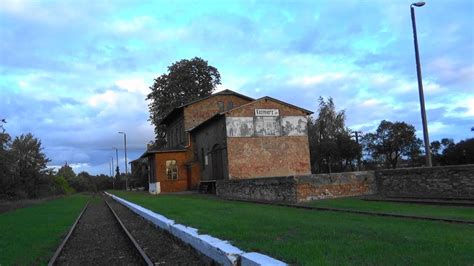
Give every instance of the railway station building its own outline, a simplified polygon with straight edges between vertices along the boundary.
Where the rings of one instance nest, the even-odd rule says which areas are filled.
[[[148,150],[134,162],[147,162],[150,193],[173,192],[202,189],[213,191],[217,180],[228,180],[300,175],[307,175],[311,173],[307,124],[307,118],[312,112],[285,102],[269,97],[255,99],[229,90],[225,90],[183,105],[171,111],[161,122],[167,129],[166,136],[167,142],[166,146],[155,150]]]

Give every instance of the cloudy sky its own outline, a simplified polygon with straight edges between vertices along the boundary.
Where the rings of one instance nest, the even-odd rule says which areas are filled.
[[[166,67],[176,61],[199,56],[220,70],[223,82],[219,89],[231,89],[255,98],[268,95],[310,110],[317,110],[317,97],[333,97],[337,108],[346,110],[348,127],[366,132],[372,131],[382,119],[407,122],[416,126],[420,139],[422,133],[409,6],[411,1],[344,0],[292,1],[102,1],[98,0],[44,1],[19,1],[1,0],[0,5],[0,118],[7,118],[6,130],[13,136],[30,132],[42,140],[45,152],[51,160],[51,166],[69,163],[78,171],[84,170],[94,174],[109,173],[109,162],[115,154],[111,147],[120,147],[120,165],[123,170],[123,137],[117,131],[126,131],[128,139],[129,159],[136,159],[145,149],[146,143],[153,139],[153,129],[149,122],[146,96],[154,78],[166,72]],[[457,141],[474,136],[470,129],[474,123],[474,4],[472,0],[433,0],[416,10],[429,130],[431,140],[449,137]]]

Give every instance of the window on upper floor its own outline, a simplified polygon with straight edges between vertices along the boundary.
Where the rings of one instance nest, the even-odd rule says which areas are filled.
[[[166,163],[166,175],[169,180],[174,180],[178,179],[178,169],[177,165],[176,160],[167,160]]]
[[[224,102],[220,101],[218,101],[217,104],[220,112],[223,112],[224,110]]]
[[[231,101],[229,101],[227,105],[227,110],[229,110],[233,108],[233,102]]]

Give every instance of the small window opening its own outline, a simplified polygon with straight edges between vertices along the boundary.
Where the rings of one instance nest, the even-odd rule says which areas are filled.
[[[178,177],[178,168],[176,162],[176,160],[167,160],[166,163],[166,175],[168,179],[172,180],[176,180]]]

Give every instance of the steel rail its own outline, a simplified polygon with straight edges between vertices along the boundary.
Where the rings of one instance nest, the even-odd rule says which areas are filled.
[[[150,266],[155,264],[151,261],[151,260],[146,254],[142,248],[140,247],[138,243],[135,239],[127,229],[123,223],[115,212],[106,200],[104,199],[105,202],[116,219],[125,233],[128,237],[128,238],[132,243],[142,258],[146,263],[146,264]]]
[[[391,213],[387,213],[364,211],[352,210],[348,209],[344,209],[325,207],[320,207],[304,205],[295,204],[289,203],[273,202],[254,200],[249,200],[234,198],[223,198],[226,200],[231,201],[235,201],[260,204],[263,205],[271,205],[275,206],[288,207],[300,209],[313,210],[323,211],[338,212],[349,213],[353,214],[374,216],[387,217],[392,217],[406,219],[423,220],[445,222],[451,223],[466,224],[474,224],[474,220],[461,220],[457,219],[441,218],[411,215],[407,215]]]
[[[84,208],[83,208],[81,212],[70,229],[68,233],[60,245],[57,249],[53,256],[48,263],[48,266],[51,266],[55,264],[57,259],[61,253],[65,245],[74,231],[80,219],[83,215],[89,205],[90,201],[88,201]]]

